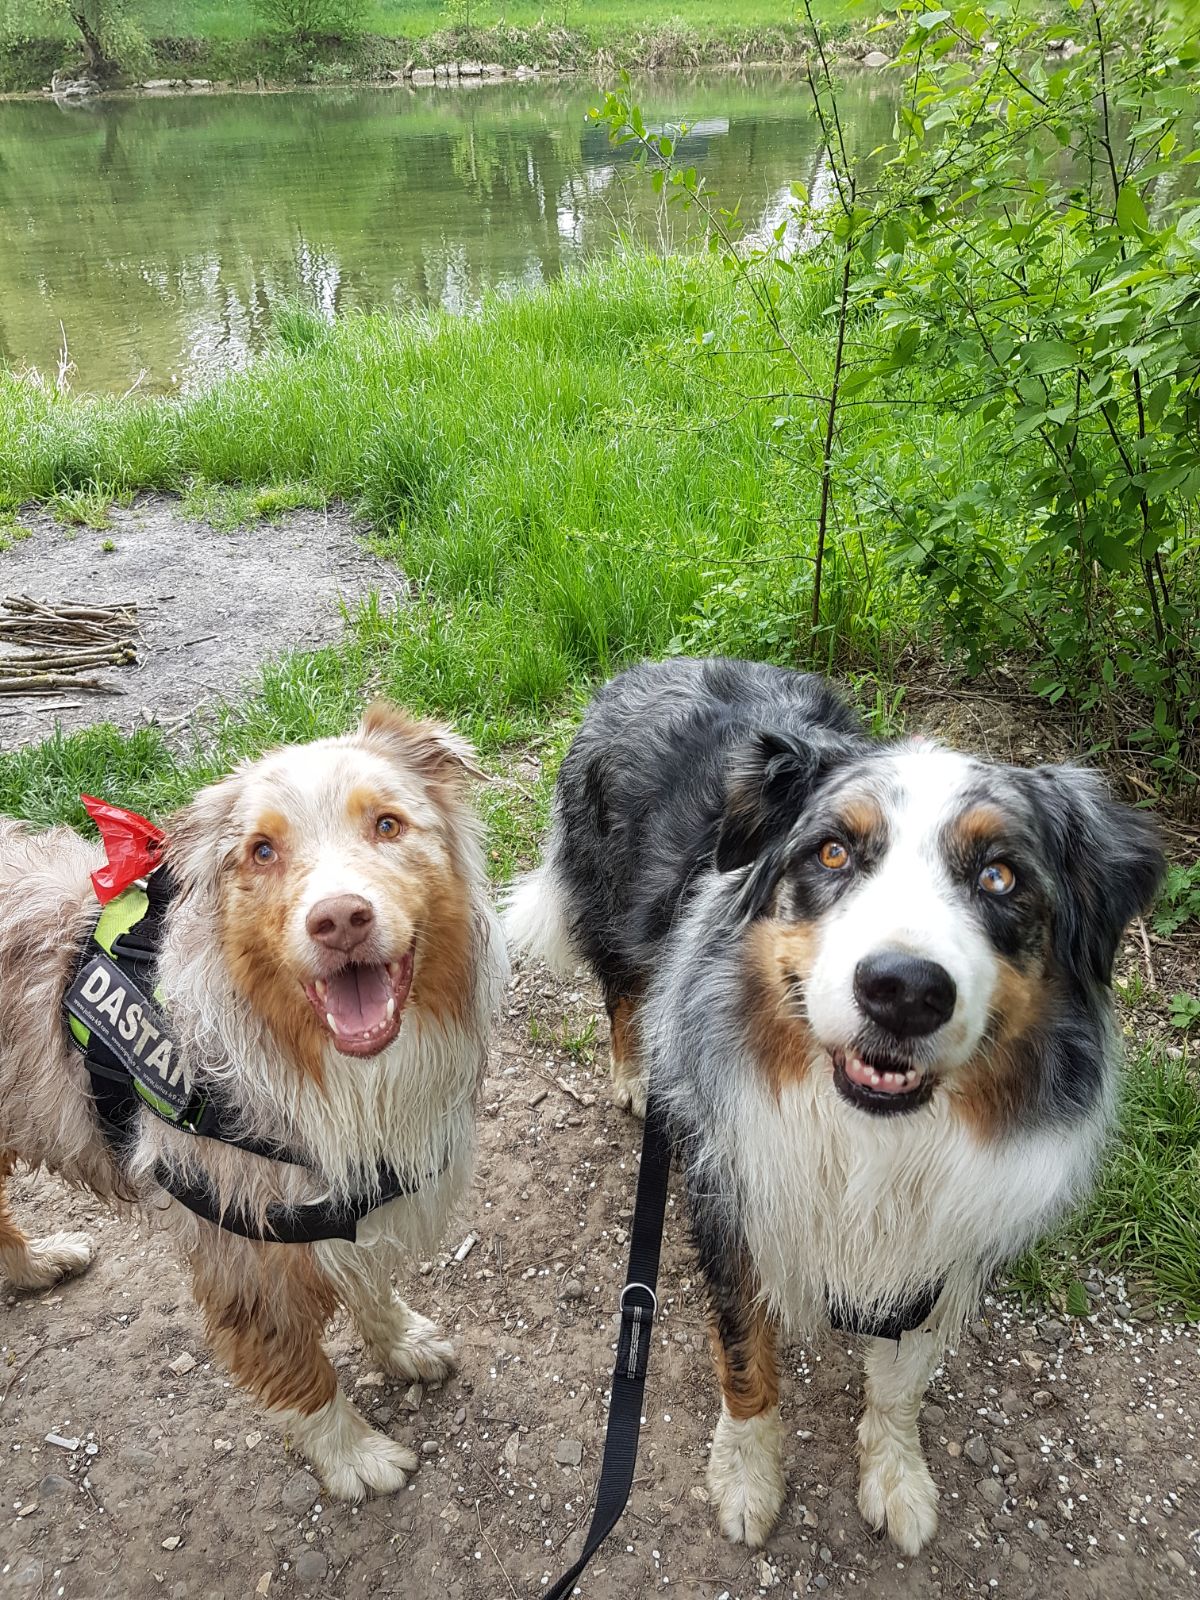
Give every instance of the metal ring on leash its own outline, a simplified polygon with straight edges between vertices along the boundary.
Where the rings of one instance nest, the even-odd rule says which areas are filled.
[[[626,1296],[632,1290],[642,1290],[649,1295],[651,1303],[649,1308],[652,1316],[657,1315],[658,1305],[656,1293],[650,1286],[642,1282],[635,1281],[625,1284],[620,1297],[619,1308],[623,1314],[625,1307]]]

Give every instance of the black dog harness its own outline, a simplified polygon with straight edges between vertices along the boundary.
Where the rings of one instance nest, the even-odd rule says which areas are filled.
[[[157,867],[145,881],[145,889],[134,885],[104,907],[82,953],[63,1003],[71,1038],[84,1053],[96,1111],[106,1142],[122,1168],[143,1107],[181,1132],[227,1144],[261,1158],[304,1167],[303,1159],[276,1144],[241,1134],[236,1117],[211,1088],[186,1082],[176,1041],[156,993],[157,958],[164,916],[177,890],[166,866]],[[358,1223],[391,1200],[418,1192],[423,1180],[380,1163],[376,1185],[367,1193],[339,1204],[328,1198],[295,1206],[271,1205],[262,1223],[222,1208],[216,1189],[203,1178],[190,1182],[161,1162],[155,1168],[155,1181],[177,1201],[209,1222],[242,1237],[276,1243],[305,1244],[328,1239],[355,1241]]]

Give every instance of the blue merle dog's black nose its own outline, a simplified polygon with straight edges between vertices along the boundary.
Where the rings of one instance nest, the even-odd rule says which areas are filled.
[[[918,1037],[932,1033],[952,1016],[956,1000],[956,985],[948,972],[937,963],[902,951],[885,949],[863,958],[856,967],[853,986],[856,999],[863,1012],[883,1029],[900,1038]]]

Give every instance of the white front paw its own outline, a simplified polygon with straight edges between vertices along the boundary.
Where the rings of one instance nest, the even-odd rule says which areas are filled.
[[[64,1279],[84,1272],[92,1263],[95,1253],[94,1245],[89,1235],[79,1232],[59,1232],[32,1242],[23,1250],[11,1249],[1,1254],[0,1267],[15,1289],[36,1290],[52,1287]]]
[[[630,1076],[617,1076],[614,1071],[612,1098],[615,1105],[620,1109],[629,1110],[634,1117],[644,1121],[646,1114],[647,1093],[645,1077],[640,1073]]]
[[[353,1502],[360,1501],[368,1491],[390,1493],[405,1487],[408,1474],[416,1470],[418,1463],[415,1453],[375,1430],[339,1390],[328,1404],[313,1414],[288,1413],[284,1421],[296,1444],[308,1458],[331,1496]]]
[[[387,1370],[392,1374],[409,1380],[430,1383],[441,1382],[456,1369],[456,1358],[452,1343],[442,1335],[436,1324],[429,1319],[406,1309],[404,1329],[377,1351]]]
[[[916,1555],[932,1538],[938,1525],[937,1490],[919,1447],[908,1447],[893,1438],[864,1450],[862,1455],[858,1504],[864,1519],[875,1529],[886,1529],[893,1542],[908,1555]]]
[[[314,1460],[314,1464],[330,1495],[336,1498],[352,1502],[361,1501],[368,1490],[383,1495],[405,1488],[409,1474],[417,1470],[418,1458],[412,1451],[379,1432],[368,1430],[367,1434],[358,1441],[350,1454],[323,1464]]]
[[[784,1499],[786,1486],[781,1463],[781,1433],[778,1407],[774,1407],[757,1416],[742,1420],[734,1419],[724,1408],[715,1430],[707,1477],[722,1533],[731,1540],[756,1548],[764,1544],[776,1522]]]

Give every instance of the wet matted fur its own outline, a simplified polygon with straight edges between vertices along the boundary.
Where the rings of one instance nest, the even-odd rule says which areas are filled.
[[[39,834],[0,819],[0,980],[7,1002],[0,1050],[0,1272],[18,1287],[40,1288],[89,1264],[92,1246],[82,1234],[27,1241],[4,1206],[3,1181],[18,1160],[48,1169],[102,1197],[143,1209],[169,1230],[188,1264],[212,1345],[242,1385],[276,1413],[338,1497],[397,1489],[417,1464],[412,1452],[371,1428],[339,1390],[321,1335],[336,1304],[346,1305],[382,1366],[409,1379],[438,1379],[452,1367],[452,1347],[392,1289],[392,1269],[433,1247],[470,1175],[476,1093],[485,1065],[488,1031],[508,968],[490,905],[477,825],[464,792],[475,769],[472,751],[454,732],[379,703],[352,735],[274,751],[205,790],[171,822],[165,860],[180,888],[165,918],[159,965],[160,988],[190,1078],[211,1085],[240,1120],[240,1131],[295,1152],[305,1166],[276,1162],[180,1132],[145,1111],[122,1161],[114,1161],[92,1108],[87,1073],[62,1021],[62,997],[98,912],[88,876],[100,861],[99,849],[63,827]],[[227,1209],[261,1221],[270,1206],[376,1191],[381,1162],[420,1181],[418,1190],[377,1208],[358,1227],[358,1241],[291,1245],[250,1241],[195,1217],[154,1183],[159,1161],[191,1180],[207,1179]]]
[[[723,1531],[754,1546],[768,1537],[784,1498],[776,1329],[814,1337],[833,1323],[865,1334],[866,1404],[860,1428],[862,1515],[914,1553],[936,1529],[936,1493],[920,1449],[917,1420],[924,1387],[990,1272],[1028,1244],[1086,1190],[1111,1119],[1119,1064],[1108,982],[1122,929],[1151,899],[1164,863],[1150,822],[1109,799],[1094,774],[1061,766],[1025,770],[989,764],[922,740],[873,742],[829,685],[814,677],[732,660],[680,660],[635,668],[601,690],[563,764],[543,865],[513,890],[505,921],[511,943],[564,967],[586,959],[602,985],[611,1020],[617,1102],[644,1110],[646,1076],[663,1102],[688,1188],[691,1222],[709,1292],[711,1330],[722,1399],[708,1476]]]

